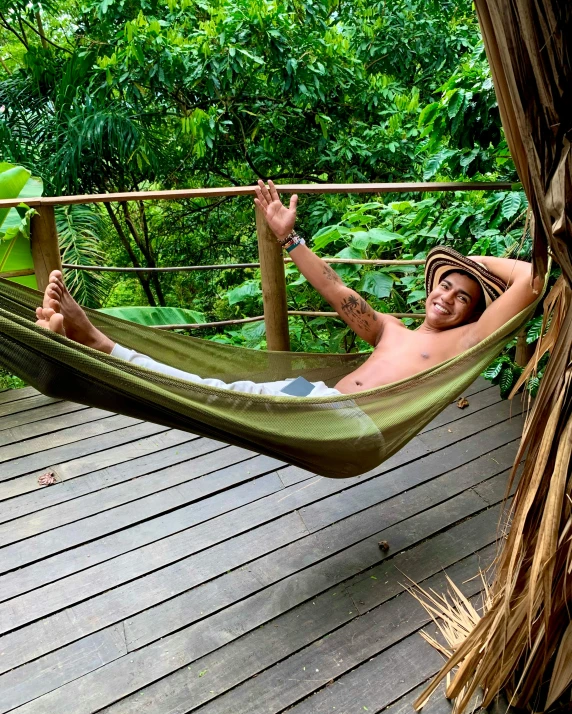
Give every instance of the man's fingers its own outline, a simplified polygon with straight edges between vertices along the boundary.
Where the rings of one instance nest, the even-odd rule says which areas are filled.
[[[272,199],[269,192],[267,188],[261,180],[258,181],[258,186],[262,195],[262,197],[267,201],[265,202],[269,203],[273,200]]]
[[[271,198],[274,201],[280,200],[279,197],[278,193],[276,189],[272,180],[269,180],[268,183],[269,190]]]
[[[259,203],[261,207],[264,206],[265,208],[266,204],[266,201],[263,196],[259,186],[255,186],[255,192],[256,198],[253,200],[258,200]]]
[[[255,198],[254,201],[255,205],[262,210],[265,215],[268,207],[257,198]]]
[[[297,194],[293,194],[290,199],[289,207],[290,209],[295,211],[297,206],[298,201],[298,197]]]

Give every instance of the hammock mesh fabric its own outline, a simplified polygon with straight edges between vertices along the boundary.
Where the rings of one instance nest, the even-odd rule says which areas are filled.
[[[89,405],[227,442],[272,456],[326,477],[350,477],[369,471],[400,449],[456,397],[481,373],[529,318],[534,304],[484,341],[459,356],[408,379],[358,394],[318,398],[253,395],[204,386],[169,377],[106,355],[34,325],[36,306],[42,303],[40,292],[0,279],[0,364],[46,395]],[[330,386],[365,362],[369,354],[315,354],[250,350],[171,333],[120,320],[91,310],[85,310],[94,324],[114,341],[176,368],[229,382],[245,379],[264,382],[302,376],[311,381],[323,381]]]

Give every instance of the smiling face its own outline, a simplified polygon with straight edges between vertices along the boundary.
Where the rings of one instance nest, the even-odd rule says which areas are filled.
[[[437,329],[447,329],[459,326],[471,321],[480,305],[483,294],[480,285],[467,275],[455,271],[447,274],[429,295],[426,301],[426,323]]]

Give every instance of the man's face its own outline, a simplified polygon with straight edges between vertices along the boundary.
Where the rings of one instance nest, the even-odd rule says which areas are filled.
[[[428,296],[426,302],[426,321],[433,327],[440,329],[447,329],[456,327],[470,321],[479,302],[482,294],[480,286],[473,280],[465,275],[453,272],[446,275],[435,289]]]

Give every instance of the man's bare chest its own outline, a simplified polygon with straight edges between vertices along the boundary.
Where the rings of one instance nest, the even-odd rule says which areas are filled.
[[[413,363],[423,369],[442,362],[455,356],[461,351],[461,336],[458,330],[450,330],[439,333],[429,333],[418,330],[411,330],[397,326],[391,326],[391,328],[385,331],[375,349],[375,355],[384,359],[397,362],[403,360],[409,364]]]

